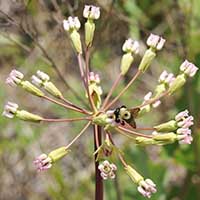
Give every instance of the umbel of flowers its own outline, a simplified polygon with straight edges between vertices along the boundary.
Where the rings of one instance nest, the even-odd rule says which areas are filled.
[[[17,104],[9,101],[5,106],[3,113],[4,116],[10,118],[17,118],[23,120],[37,123],[44,122],[59,122],[86,121],[85,125],[79,133],[65,146],[59,147],[48,154],[42,154],[38,156],[34,162],[38,171],[46,170],[52,167],[57,161],[61,159],[69,153],[72,144],[77,141],[79,137],[83,135],[90,126],[93,126],[95,148],[94,152],[96,169],[96,191],[95,196],[99,198],[103,199],[102,190],[99,183],[103,180],[114,179],[118,167],[114,164],[117,158],[120,160],[126,173],[137,186],[138,191],[145,197],[150,198],[152,194],[156,192],[156,184],[149,178],[145,179],[142,175],[129,165],[125,159],[121,149],[115,145],[112,135],[114,133],[118,133],[128,137],[137,145],[163,145],[178,142],[181,144],[191,144],[193,139],[190,127],[193,125],[193,119],[188,110],[181,111],[170,120],[161,124],[155,125],[152,127],[136,127],[135,119],[140,117],[156,108],[161,104],[161,100],[164,96],[171,95],[183,86],[188,78],[193,77],[196,73],[198,69],[195,65],[186,60],[180,65],[180,70],[177,76],[164,70],[161,74],[154,91],[147,92],[140,104],[128,109],[126,106],[115,107],[115,104],[141,74],[147,71],[157,54],[163,47],[166,41],[158,35],[152,34],[147,38],[147,46],[149,47],[145,52],[138,67],[137,71],[125,87],[121,90],[117,96],[112,97],[114,91],[131,66],[140,48],[139,42],[130,38],[126,40],[122,47],[123,53],[120,64],[120,72],[104,100],[102,97],[103,92],[99,75],[95,72],[89,70],[90,49],[94,38],[95,22],[100,16],[100,8],[90,5],[86,5],[83,12],[83,16],[88,20],[85,23],[85,42],[83,43],[80,36],[79,31],[81,24],[78,17],[68,17],[68,19],[63,21],[63,26],[69,35],[72,43],[77,54],[77,60],[80,71],[81,78],[85,91],[85,97],[88,101],[89,109],[73,103],[69,101],[50,79],[49,75],[44,72],[38,70],[31,78],[31,82],[24,78],[24,74],[15,69],[13,69],[6,80],[7,84],[13,87],[20,87],[30,94],[49,101],[62,107],[81,114],[79,118],[53,119],[31,113],[25,110],[21,110]],[[153,132],[150,134],[140,133],[147,130]],[[101,137],[105,138],[102,142]]]

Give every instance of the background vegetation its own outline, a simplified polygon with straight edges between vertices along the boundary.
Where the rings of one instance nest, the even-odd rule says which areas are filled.
[[[14,67],[25,73],[27,78],[40,69],[50,74],[53,80],[69,99],[80,105],[84,104],[72,93],[85,97],[80,82],[76,58],[67,35],[62,28],[62,19],[72,15],[79,15],[82,25],[85,21],[82,16],[83,4],[94,4],[101,7],[101,18],[97,23],[97,28],[93,48],[91,64],[94,71],[100,74],[104,91],[107,92],[119,71],[119,63],[122,52],[121,47],[126,38],[130,36],[140,41],[144,51],[147,36],[152,32],[163,36],[167,41],[165,48],[158,55],[156,60],[146,74],[142,76],[121,99],[120,103],[129,106],[137,105],[148,91],[153,89],[162,70],[167,69],[176,73],[182,61],[186,58],[200,67],[200,0],[194,0],[102,0],[88,1],[76,0],[72,1],[68,0],[0,0],[0,90],[1,112],[5,102],[9,100],[16,102],[22,107],[32,112],[51,117],[74,116],[74,114],[26,93],[19,89],[7,87],[4,82],[10,70]],[[36,124],[26,123],[16,120],[10,120],[0,117],[0,200],[42,200],[47,199],[62,200],[93,199],[94,182],[93,151],[93,141],[92,130],[88,131],[72,148],[72,153],[47,172],[37,174],[32,163],[33,159],[42,152],[47,152],[68,142],[81,128],[82,123],[58,124]],[[155,147],[141,148],[135,147],[134,143],[119,135],[115,134],[115,139],[119,146],[124,149],[127,160],[134,165],[144,176],[152,178],[157,185],[158,192],[151,198],[158,200],[195,200],[200,199],[200,110],[199,106],[200,96],[200,76],[198,73],[186,86],[172,97],[164,98],[162,105],[144,118],[138,120],[137,124],[150,126],[169,119],[178,111],[188,108],[195,118],[195,125],[193,129],[194,142],[190,146],[181,146],[176,144],[163,147]],[[106,199],[129,200],[138,199],[144,199],[136,190],[135,186],[123,170],[119,162],[116,181],[105,181],[105,193]],[[137,67],[143,53],[141,51],[134,64],[115,94],[119,91],[122,86],[130,79]],[[64,77],[66,84],[61,80],[60,76]],[[81,30],[83,36],[83,26]]]

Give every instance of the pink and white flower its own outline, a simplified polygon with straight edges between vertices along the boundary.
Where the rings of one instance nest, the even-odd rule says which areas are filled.
[[[106,160],[102,162],[98,167],[98,169],[99,169],[101,173],[101,177],[105,180],[111,178],[109,179],[114,179],[115,177],[115,172],[117,169],[116,165],[112,163],[108,163],[110,162]]]
[[[177,122],[178,127],[183,128],[188,128],[194,124],[193,121],[194,117],[193,119],[193,116],[189,116],[189,114],[188,110],[184,110],[186,111],[183,111],[179,113],[175,116],[175,119]]]
[[[193,142],[193,137],[191,135],[191,130],[188,128],[179,128],[177,131],[178,136],[177,137],[179,141],[180,144],[191,144],[192,140]]]
[[[168,73],[165,69],[161,74],[158,81],[160,83],[164,83],[168,85],[169,87],[175,79],[175,77],[173,73]]]
[[[69,31],[75,29],[75,30],[79,30],[81,26],[80,22],[78,18],[79,17],[73,17],[69,16],[67,20],[63,20],[63,26],[66,31]]]
[[[19,106],[15,103],[11,102],[7,102],[6,106],[5,104],[4,110],[2,114],[4,116],[8,118],[13,118],[16,113]]]
[[[93,19],[98,19],[100,16],[100,8],[92,5],[85,5],[83,12],[83,16],[86,18]]]
[[[192,63],[187,60],[186,60],[181,64],[180,69],[180,70],[189,76],[192,77],[195,75],[198,69],[198,67],[197,67]]]
[[[122,50],[125,52],[131,52],[135,54],[138,54],[139,52],[139,42],[138,41],[134,41],[134,40],[130,38],[126,40],[122,47]]]
[[[94,82],[98,84],[100,83],[100,78],[99,74],[95,74],[94,72],[90,72],[89,75],[89,81]]]
[[[152,92],[148,92],[144,97],[144,99],[143,104],[149,103],[147,102],[150,101],[152,96]],[[162,101],[158,100],[152,104],[153,109],[154,108],[158,107],[161,103],[161,102]]]
[[[14,70],[11,71],[7,79],[6,80],[6,84],[7,84],[14,87],[15,86],[17,86],[22,80],[24,76],[22,73],[14,69]]]
[[[39,172],[42,171],[46,170],[52,167],[52,161],[50,157],[49,158],[46,154],[42,154],[36,158],[34,162],[34,163],[37,168],[37,169]]]
[[[152,180],[150,179],[145,179],[147,180],[143,180],[139,182],[139,184],[138,188],[137,188],[140,193],[145,197],[150,198],[153,192],[154,194],[157,190],[156,191],[156,186]]]
[[[162,49],[164,45],[166,40],[159,36],[154,34],[150,34],[150,35],[147,40],[147,45],[151,47],[157,49],[155,50],[160,50]]]

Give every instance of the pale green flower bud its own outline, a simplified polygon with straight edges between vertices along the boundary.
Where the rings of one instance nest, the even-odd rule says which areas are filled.
[[[120,70],[121,68],[121,74],[124,75],[126,74],[130,67],[134,59],[134,58],[131,52],[129,52],[127,53],[122,56]]]
[[[48,154],[48,157],[50,157],[52,161],[52,163],[57,161],[58,160],[59,160],[68,154],[70,151],[69,149],[66,149],[66,147],[61,147],[52,151]]]
[[[172,121],[169,121],[165,123],[160,124],[160,125],[155,126],[153,127],[157,130],[155,131],[162,132],[167,132],[174,131],[178,128],[177,123],[175,120],[170,120]]]
[[[147,50],[146,51],[143,57],[139,66],[139,70],[142,70],[140,71],[145,72],[147,70],[151,63],[154,58],[155,58],[156,54],[151,48]]]
[[[20,84],[22,87],[23,88],[27,91],[34,95],[41,97],[45,96],[43,95],[45,94],[31,83],[28,81],[22,81]]]
[[[70,37],[75,48],[78,53],[82,54],[82,46],[81,42],[80,35],[75,28],[74,30],[71,30],[73,31],[69,33],[70,35]]]
[[[186,75],[185,74],[182,74],[178,75],[172,83],[170,87],[169,88],[169,93],[170,95],[179,89],[185,84],[186,80]]]
[[[87,47],[89,47],[93,44],[92,43],[94,37],[95,25],[93,21],[94,20],[88,19],[86,23],[85,24],[85,42]]]
[[[175,133],[171,132],[170,133],[160,134],[153,135],[153,139],[157,141],[163,142],[163,144],[166,144],[175,142],[177,139],[177,135]]]
[[[43,85],[45,90],[47,91],[54,96],[60,98],[62,97],[62,94],[52,82],[44,82]]]
[[[152,145],[156,143],[154,139],[150,138],[140,137],[136,137],[135,141],[136,139],[136,144],[143,145]]]
[[[139,184],[140,182],[141,181],[145,179],[136,171],[136,170],[131,167],[131,166],[128,165],[124,168],[129,177],[131,178],[134,183]]]
[[[26,121],[36,122],[40,122],[43,118],[38,115],[33,114],[24,110],[20,110],[18,111],[17,111],[15,116],[20,119]]]
[[[155,98],[159,96],[164,92],[166,91],[166,85],[164,83],[160,83],[162,84],[157,85],[155,89],[155,94],[154,98]]]

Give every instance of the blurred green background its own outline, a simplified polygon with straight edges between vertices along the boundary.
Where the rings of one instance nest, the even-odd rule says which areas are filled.
[[[18,88],[11,88],[5,84],[5,80],[11,69],[15,68],[25,73],[27,79],[38,70],[42,70],[48,73],[56,84],[64,93],[67,98],[79,105],[84,105],[74,94],[84,97],[84,93],[79,76],[79,72],[76,58],[68,37],[62,28],[62,19],[72,15],[78,16],[82,22],[81,34],[84,34],[83,24],[85,20],[82,16],[82,11],[85,4],[93,4],[101,7],[101,17],[97,24],[91,62],[92,70],[99,73],[101,77],[104,94],[108,92],[119,71],[119,64],[122,53],[121,47],[124,41],[129,37],[139,40],[142,49],[129,72],[116,91],[115,96],[132,76],[136,70],[145,49],[145,42],[150,32],[164,36],[167,41],[164,49],[158,53],[156,59],[147,73],[140,77],[137,81],[121,99],[119,104],[124,104],[128,106],[134,106],[142,102],[143,96],[149,91],[155,88],[159,74],[165,69],[172,72],[177,73],[180,65],[186,58],[197,66],[200,66],[200,0],[97,0],[93,1],[47,0],[34,1],[30,0],[0,0],[0,11],[0,90],[1,112],[5,103],[9,100],[18,103],[20,107],[43,116],[55,118],[60,117],[74,117],[74,113],[66,110],[33,96]],[[94,198],[93,134],[91,128],[72,148],[72,152],[48,171],[43,173],[37,173],[33,165],[34,158],[43,152],[47,153],[55,148],[69,143],[82,127],[84,123],[33,124],[15,120],[11,120],[0,117],[0,124],[1,128],[0,135],[0,200],[69,200],[90,200]],[[152,126],[170,119],[178,112],[187,108],[195,118],[195,124],[193,128],[194,141],[191,145],[183,146],[176,144],[159,147],[138,148],[132,141],[116,133],[114,139],[120,148],[124,151],[127,161],[134,166],[143,175],[150,178],[156,183],[158,191],[151,198],[157,200],[200,200],[200,110],[199,106],[200,100],[200,76],[198,72],[194,78],[189,80],[185,86],[173,96],[163,99],[162,106],[137,121],[138,126]],[[144,199],[137,191],[136,187],[125,173],[119,161],[118,165],[117,178],[113,181],[105,181],[105,199],[126,200],[137,200]],[[66,79],[67,84],[60,79],[60,74]]]

